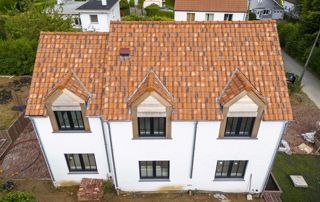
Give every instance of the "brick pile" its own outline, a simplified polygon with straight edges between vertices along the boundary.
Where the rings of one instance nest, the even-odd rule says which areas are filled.
[[[103,191],[103,180],[101,179],[83,178],[80,184],[79,189],[77,194],[78,200],[79,201],[98,200],[100,200],[103,196],[104,192]]]

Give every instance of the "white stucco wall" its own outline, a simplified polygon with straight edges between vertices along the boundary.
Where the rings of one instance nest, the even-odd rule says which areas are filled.
[[[285,12],[289,12],[294,10],[295,5],[293,3],[286,1],[284,1],[284,8]]]
[[[175,11],[174,13],[174,17],[175,21],[186,21],[187,19],[187,13],[195,13],[195,21],[206,21],[206,14],[214,14],[214,21],[223,21],[224,19],[224,14],[233,14],[233,21],[242,21],[246,20],[246,13],[241,13],[223,12],[199,12]]]
[[[108,11],[103,11],[105,12],[97,11],[82,11],[80,12],[80,16],[82,28],[83,31],[92,31],[103,32],[107,32],[109,31],[110,21],[116,21],[120,20],[120,9],[119,2],[118,2]],[[90,19],[90,15],[97,15],[98,17],[98,23],[91,23]]]
[[[257,139],[218,139],[218,133],[221,122],[215,121],[203,121],[198,124],[196,145],[195,150],[193,179],[189,178],[190,174],[192,154],[193,137],[195,121],[176,121],[172,122],[172,139],[132,139],[132,123],[127,121],[117,122],[110,121],[110,125],[113,142],[114,155],[119,189],[126,191],[158,191],[170,189],[171,190],[201,190],[231,192],[248,192],[250,174],[252,174],[252,184],[251,189],[256,192],[261,192],[273,155],[277,148],[285,122],[281,121],[267,122],[262,122],[260,128]],[[170,181],[141,181],[139,175],[139,166],[138,162],[146,160],[170,160]],[[214,178],[217,160],[249,160],[244,180],[216,181]]]
[[[35,117],[33,119],[39,136],[43,145],[53,176],[55,180],[54,184],[57,186],[61,186],[75,184],[80,182],[82,178],[86,177],[91,178],[96,178],[105,179],[109,176],[107,156],[104,144],[104,139],[101,122],[99,118],[89,118],[89,122],[91,129],[91,133],[68,133],[66,132],[52,133],[52,129],[50,120],[46,117]],[[97,172],[85,173],[69,173],[68,166],[64,155],[69,153],[76,154],[90,153],[94,153],[97,166]]]

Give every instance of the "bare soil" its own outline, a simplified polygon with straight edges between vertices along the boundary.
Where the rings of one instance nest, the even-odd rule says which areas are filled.
[[[4,93],[2,95],[1,98],[0,103],[4,103],[0,105],[0,130],[3,129],[7,129],[18,116],[21,112],[12,110],[12,107],[19,105],[20,104],[16,102],[17,101],[11,97],[13,96],[8,96],[6,92],[9,92],[14,91],[14,92],[19,100],[23,100],[27,99],[29,91],[29,89],[31,78],[30,76],[25,76],[1,77],[0,75],[0,91]]]
[[[300,144],[304,143],[313,148],[314,148],[313,153],[314,153],[316,149],[313,144],[306,142],[301,135],[302,133],[311,132],[316,130],[316,122],[320,120],[320,109],[316,107],[316,105],[310,100],[306,94],[301,92],[302,93],[296,93],[290,96],[294,119],[294,121],[290,123],[286,131],[284,138],[289,144],[291,149],[294,153],[306,153],[298,148]]]
[[[49,180],[16,180],[16,186],[13,191],[27,191],[33,193],[36,197],[39,202],[77,202],[77,195],[78,187],[76,186],[71,187],[55,188]],[[219,200],[213,197],[214,193],[194,193],[191,197],[186,193],[172,193],[168,194],[160,193],[155,194],[151,193],[144,194],[132,193],[124,193],[119,196],[112,192],[109,192],[104,194],[102,201],[115,202],[188,202],[188,201],[192,202],[196,201],[207,202],[218,202]],[[225,194],[226,197],[231,201],[243,202],[246,201],[246,194]],[[254,198],[253,202],[260,202],[265,201],[261,198]],[[0,197],[5,195],[5,192],[0,192]]]

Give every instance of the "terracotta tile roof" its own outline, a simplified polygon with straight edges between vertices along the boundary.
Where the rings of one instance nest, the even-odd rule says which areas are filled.
[[[275,21],[247,21],[233,22],[111,22],[109,34],[103,33],[42,33],[40,38],[26,114],[42,116],[46,114],[43,98],[54,85],[70,69],[74,70],[93,96],[87,115],[92,116],[100,115],[109,120],[130,120],[130,116],[127,101],[152,68],[163,84],[174,97],[172,120],[222,120],[222,113],[216,99],[221,93],[236,68],[240,70],[255,88],[266,100],[266,110],[264,114],[264,120],[292,120],[292,113],[288,93],[278,36]],[[119,58],[119,48],[130,48],[130,58]]]
[[[200,11],[204,12],[206,11],[208,12],[212,11],[239,12],[247,12],[248,8],[247,0],[175,0],[175,11]]]
[[[129,106],[134,102],[141,96],[146,92],[152,92],[152,91],[156,92],[169,103],[173,104],[174,97],[172,95],[160,79],[154,72],[155,71],[151,70],[150,71],[143,80],[138,86],[133,93],[129,96],[128,100],[128,104]]]
[[[64,77],[62,77],[61,81],[59,81],[54,85],[52,89],[50,89],[48,93],[45,97],[47,98],[58,89],[63,90],[63,89],[67,89],[85,101],[88,101],[91,96],[91,94],[81,81],[77,76],[75,72],[71,71],[67,72]]]
[[[265,100],[263,96],[253,85],[243,73],[237,68],[232,75],[224,89],[222,91],[219,97],[220,99],[220,103],[222,106],[231,100],[239,94],[244,91],[252,92],[264,102],[265,102]]]

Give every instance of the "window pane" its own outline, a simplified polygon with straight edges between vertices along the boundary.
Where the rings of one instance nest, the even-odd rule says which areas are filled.
[[[245,166],[247,162],[245,161],[240,161],[238,170],[237,173],[238,178],[239,177],[243,177],[244,176]]]
[[[91,168],[92,169],[96,170],[97,169],[96,165],[95,158],[94,154],[89,154],[89,156],[88,154]]]
[[[218,161],[217,163],[216,174],[214,175],[218,176],[221,176],[222,174],[223,165],[223,161]]]
[[[239,165],[239,161],[233,161],[232,165],[230,166],[232,166],[230,175],[231,177],[235,177],[237,174],[238,167]]]
[[[75,170],[76,168],[74,161],[73,155],[72,154],[68,154],[66,155],[70,170]]]
[[[76,113],[73,111],[70,112],[73,124],[74,128],[77,128],[75,129],[79,128],[78,121],[77,120]]]
[[[232,122],[231,130],[230,135],[235,135],[237,130],[238,118],[236,117],[231,118],[233,119]]]
[[[228,173],[230,161],[224,161],[224,164],[222,170],[221,176],[224,176],[222,177],[228,176]]]
[[[64,123],[63,116],[62,118],[62,113],[60,111],[56,111],[58,112],[54,112],[56,113],[56,117],[59,123],[61,129],[67,128],[66,127]]]
[[[79,156],[78,154],[74,154],[73,157],[74,157],[75,165],[77,170],[81,170],[82,168]]]
[[[65,124],[65,128],[69,129],[70,127],[71,129],[69,118],[67,112],[62,112],[62,116]]]
[[[154,129],[153,127],[154,135],[159,135],[159,118],[153,118],[153,125]]]
[[[145,120],[145,126],[146,132],[145,133],[146,135],[150,135],[151,133],[151,123],[150,118],[144,118]]]
[[[149,177],[153,177],[153,162],[152,161],[148,161],[147,164],[147,176]]]
[[[156,175],[157,177],[161,177],[162,175],[162,167],[161,162],[156,162]]]
[[[79,124],[79,128],[84,128],[84,124],[83,123],[81,111],[76,111],[76,115],[78,124]]]
[[[165,135],[165,128],[166,118],[162,117],[160,118],[159,119],[159,135]]]
[[[140,171],[141,177],[146,177],[147,175],[147,170],[146,163],[147,162],[143,161],[141,162],[140,163]]]

